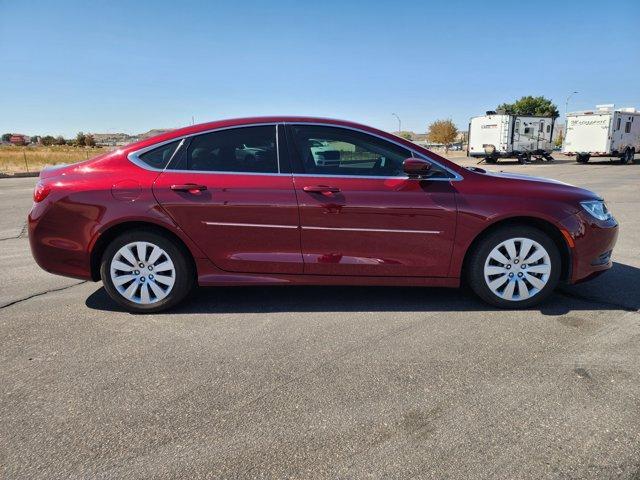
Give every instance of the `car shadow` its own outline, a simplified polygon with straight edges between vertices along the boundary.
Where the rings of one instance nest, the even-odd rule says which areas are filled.
[[[204,287],[197,289],[191,297],[176,308],[160,314],[245,313],[310,312],[372,312],[495,311],[499,310],[480,301],[468,288],[454,289],[415,287],[302,286],[249,286],[245,287]],[[548,301],[533,309],[545,315],[561,315],[578,310],[608,310],[637,311],[640,307],[640,296],[634,286],[640,285],[640,268],[614,262],[612,269],[588,283],[560,287]],[[125,311],[109,298],[102,286],[86,299],[86,306],[96,311]]]

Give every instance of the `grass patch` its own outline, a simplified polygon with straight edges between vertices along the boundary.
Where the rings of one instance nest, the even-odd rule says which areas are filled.
[[[64,163],[70,164],[85,160],[109,151],[112,149],[101,147],[93,148],[89,148],[65,146],[29,146],[25,147],[15,146],[0,146],[0,173],[13,173],[30,171],[31,172],[40,170],[46,166]]]

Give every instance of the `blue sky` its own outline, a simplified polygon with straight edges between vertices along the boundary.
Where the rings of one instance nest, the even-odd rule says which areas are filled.
[[[469,118],[525,94],[544,95],[555,101],[563,112],[566,95],[577,89],[569,110],[591,108],[600,102],[640,108],[640,0],[596,1],[403,1],[228,1],[46,2],[0,0],[0,132],[74,136],[77,131],[138,133],[153,128],[177,127],[191,123],[231,117],[276,114],[297,114],[351,119],[387,130],[397,130],[396,113],[402,118],[403,128],[423,133],[430,122],[439,118],[450,118],[465,129]]]

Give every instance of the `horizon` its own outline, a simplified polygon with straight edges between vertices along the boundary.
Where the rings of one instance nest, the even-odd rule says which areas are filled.
[[[396,113],[402,120],[402,131],[424,132],[433,120],[451,118],[461,131],[467,129],[469,119],[526,95],[543,95],[557,104],[563,122],[566,98],[576,90],[569,103],[569,111],[592,109],[598,104],[640,108],[640,89],[635,78],[640,72],[640,39],[632,34],[640,14],[640,3],[627,0],[616,5],[616,10],[599,8],[597,2],[583,2],[577,7],[543,0],[538,4],[540,15],[531,34],[514,5],[503,0],[484,6],[468,0],[428,6],[414,0],[399,7],[391,2],[370,2],[366,8],[330,0],[310,13],[307,5],[286,1],[275,7],[265,2],[226,3],[215,5],[189,0],[176,10],[166,1],[130,5],[122,1],[99,5],[99,18],[81,2],[62,1],[53,9],[43,8],[42,2],[0,3],[0,71],[2,75],[0,132],[73,137],[79,132],[140,134],[155,128],[174,128],[226,118],[273,115],[286,115],[341,118],[393,132],[399,131]],[[607,33],[603,41],[593,40],[595,31]]]

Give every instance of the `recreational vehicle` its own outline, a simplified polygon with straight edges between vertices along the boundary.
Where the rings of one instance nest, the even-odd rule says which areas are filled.
[[[640,112],[633,108],[627,108],[615,109],[614,105],[597,105],[595,110],[567,113],[567,130],[562,152],[568,155],[575,155],[578,163],[587,163],[591,157],[617,157],[625,164],[633,161],[635,153],[640,152]]]
[[[532,157],[552,161],[551,153],[553,149],[552,139],[555,119],[551,117],[537,116],[522,116],[490,111],[485,115],[472,118],[469,127],[468,156],[482,158],[488,163],[496,163],[499,158],[516,158],[522,163],[528,163]]]

